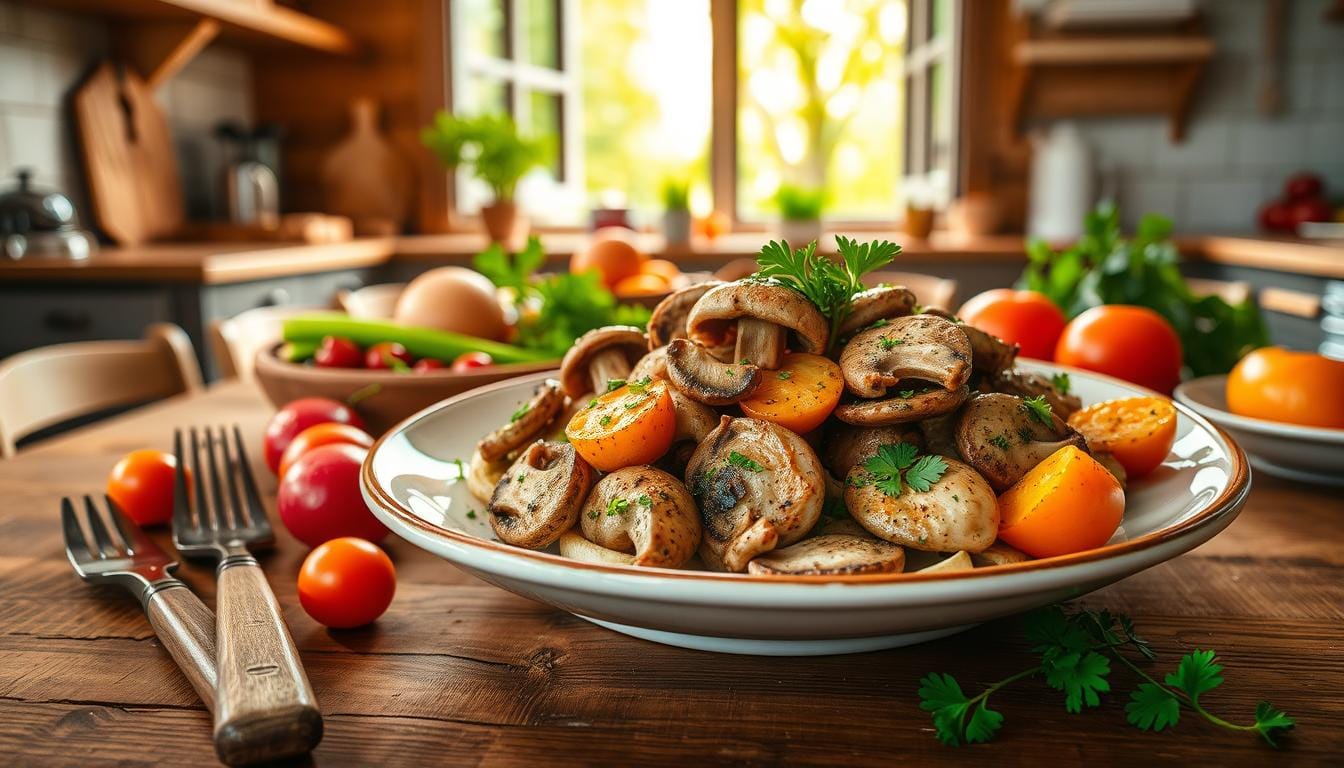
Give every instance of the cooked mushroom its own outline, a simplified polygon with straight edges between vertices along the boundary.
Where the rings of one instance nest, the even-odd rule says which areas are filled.
[[[668,345],[674,339],[687,337],[687,318],[693,306],[707,291],[724,283],[718,280],[709,280],[679,289],[671,293],[654,308],[648,323],[648,340],[650,351]]]
[[[925,573],[953,572],[956,571],[971,570],[975,567],[972,558],[966,551],[959,551],[954,554],[932,565],[923,568],[918,572]]]
[[[673,442],[690,441],[698,445],[719,423],[719,414],[711,408],[691,398],[673,386],[667,390],[672,400],[676,416],[676,431]]]
[[[980,552],[971,554],[971,561],[978,567],[1013,564],[1033,560],[1030,556],[1008,545],[1000,540],[996,540],[991,546]]]
[[[1000,393],[974,395],[961,411],[956,428],[957,447],[965,460],[985,477],[996,491],[1002,492],[1022,478],[1027,472],[1060,448],[1070,444],[1087,451],[1085,440],[1054,413],[1045,413],[1030,409],[1022,398]]]
[[[1060,390],[1050,378],[1040,374],[1015,370],[1005,370],[987,382],[992,391],[1028,398],[1043,396],[1050,405],[1054,413],[1066,421],[1075,412],[1081,409],[1082,405],[1081,399],[1076,396]]]
[[[786,348],[789,332],[793,331],[794,351],[823,354],[829,339],[829,328],[825,319],[813,304],[800,293],[782,285],[752,281],[741,281],[716,286],[705,293],[693,307],[687,319],[688,338],[708,347],[720,346],[735,330],[736,346],[733,361],[771,370],[778,369]]]
[[[838,333],[841,338],[847,337],[879,321],[910,315],[916,304],[916,297],[910,290],[901,286],[881,286],[863,291],[853,297],[850,312],[838,329]]]
[[[630,380],[641,380],[646,377],[655,380],[668,380],[667,365],[667,356],[668,348],[664,346],[650,351],[635,364],[629,374]]]
[[[638,566],[678,568],[694,555],[701,539],[701,526],[694,500],[680,480],[661,470],[648,466],[633,466],[615,470],[597,482],[583,507],[580,524],[584,537],[595,544],[617,552],[633,553],[633,564]]]
[[[477,451],[486,462],[501,460],[511,452],[540,436],[549,424],[565,407],[565,395],[561,391],[559,382],[553,379],[546,379],[537,386],[531,399],[517,410],[509,422],[496,429],[477,443]]]
[[[1101,451],[1091,450],[1092,457],[1112,474],[1120,484],[1123,489],[1127,484],[1127,472],[1113,454],[1107,451]]]
[[[557,541],[561,556],[581,561],[588,562],[622,565],[632,565],[635,559],[633,555],[603,547],[588,540],[576,529],[564,532]]]
[[[1010,344],[993,335],[968,324],[958,323],[957,327],[966,335],[971,347],[973,374],[984,377],[992,377],[1011,367],[1016,359],[1019,349],[1017,344]]]
[[[904,551],[900,546],[872,537],[841,534],[825,534],[806,539],[792,545],[769,552],[754,559],[748,564],[748,573],[759,575],[829,575],[900,572],[904,566]]]
[[[862,463],[875,454],[880,445],[908,442],[923,450],[925,446],[923,435],[915,425],[897,425],[873,427],[857,427],[841,423],[833,426],[827,430],[821,454],[824,464],[836,478],[844,478],[855,465]]]
[[[945,458],[947,469],[927,491],[916,491],[907,484],[897,496],[891,496],[872,482],[864,467],[858,465],[850,473],[845,494],[846,504],[855,520],[879,538],[917,550],[943,552],[962,550],[977,552],[986,549],[994,542],[999,526],[999,514],[996,496],[986,481],[971,467],[955,459]]]
[[[889,389],[912,380],[936,383],[949,392],[962,388],[968,381],[971,371],[971,348],[965,333],[952,322],[926,314],[898,318],[883,326],[864,330],[855,335],[846,345],[840,356],[840,364],[848,389],[861,398],[880,398],[886,396]]]
[[[834,412],[836,418],[848,424],[860,426],[881,426],[921,421],[955,411],[969,396],[969,388],[965,385],[954,391],[950,391],[936,387],[920,390],[910,390],[908,397],[903,390],[900,396],[879,400],[856,400],[839,405]]]
[[[607,326],[589,331],[577,339],[562,359],[560,374],[564,392],[575,399],[591,392],[601,393],[606,391],[608,381],[627,378],[634,364],[648,351],[646,336],[641,330],[632,326]]]
[[[667,359],[668,376],[675,387],[689,397],[703,404],[720,406],[735,403],[749,396],[759,385],[762,378],[761,370],[756,366],[722,362],[712,356],[706,347],[686,339],[676,339],[668,346]]]
[[[916,424],[924,438],[927,452],[958,459],[962,458],[956,446],[955,429],[958,416],[956,411],[946,414],[921,420]]]
[[[530,549],[540,549],[548,546],[578,522],[579,512],[593,483],[594,471],[574,450],[568,443],[537,441],[522,451],[497,484],[488,506],[489,519],[496,535],[506,543]]]
[[[467,488],[472,495],[484,504],[488,504],[498,483],[511,463],[506,459],[491,461],[485,460],[477,449],[469,461],[465,477]]]
[[[743,572],[751,560],[763,553],[799,540],[816,525],[825,497],[824,471],[812,448],[798,434],[768,422],[754,419],[724,416],[716,429],[710,433],[693,454],[687,468],[686,479],[700,510],[704,531],[701,554],[708,566]]]

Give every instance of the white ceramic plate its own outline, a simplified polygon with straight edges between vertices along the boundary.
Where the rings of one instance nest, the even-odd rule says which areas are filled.
[[[1187,381],[1174,390],[1176,399],[1228,432],[1245,450],[1253,467],[1270,474],[1292,480],[1340,486],[1344,486],[1344,430],[1310,427],[1239,416],[1226,410],[1226,375],[1214,375]]]
[[[484,387],[439,403],[402,422],[375,444],[363,466],[360,483],[369,506],[396,534],[489,582],[623,633],[678,646],[722,652],[789,655],[847,653],[902,646],[952,634],[974,624],[1082,595],[1191,550],[1224,529],[1240,511],[1250,487],[1245,455],[1230,438],[1189,409],[1179,405],[1177,441],[1164,466],[1129,488],[1123,526],[1106,546],[1073,555],[948,574],[884,574],[838,577],[770,577],[594,564],[509,546],[495,540],[482,507],[459,481],[457,459],[468,460],[478,439],[508,418],[544,373]],[[1067,370],[1084,403],[1151,393],[1111,378],[1034,363],[1020,363],[1021,367],[1045,371]]]

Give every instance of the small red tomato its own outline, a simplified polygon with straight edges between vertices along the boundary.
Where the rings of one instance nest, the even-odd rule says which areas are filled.
[[[284,477],[288,468],[300,457],[318,446],[333,444],[348,444],[366,448],[372,447],[373,439],[367,432],[347,424],[329,422],[309,427],[298,434],[290,443],[282,455],[278,473],[280,478]]]
[[[493,358],[487,353],[476,351],[471,351],[462,354],[455,358],[452,364],[452,370],[458,372],[462,372],[478,368],[490,366],[494,364]]]
[[[414,359],[402,344],[395,342],[379,342],[368,349],[365,354],[365,367],[371,369],[383,369],[406,370],[411,364]]]
[[[317,622],[330,628],[351,628],[371,623],[383,614],[393,599],[396,585],[395,567],[385,552],[373,543],[356,537],[342,537],[325,542],[310,552],[303,563],[298,579],[298,595],[304,610]]]
[[[273,473],[277,472],[284,452],[294,437],[305,429],[316,424],[332,422],[348,424],[361,429],[366,428],[363,420],[349,405],[327,398],[314,397],[298,399],[287,404],[276,412],[268,424],[265,435],[264,448],[266,463]]]
[[[349,339],[328,335],[322,339],[320,347],[314,354],[314,364],[320,367],[349,368],[358,368],[363,366],[365,356],[359,346]]]
[[[998,337],[1006,342],[1019,344],[1021,356],[1045,360],[1053,359],[1054,349],[1067,321],[1062,311],[1043,294],[1030,290],[994,289],[982,293],[968,300],[957,314],[967,324]]]
[[[312,547],[334,538],[351,535],[379,542],[389,531],[373,514],[364,502],[360,489],[359,474],[367,449],[351,444],[331,444],[317,447],[302,455],[289,467],[280,483],[277,498],[277,512],[285,526],[297,539]]]
[[[1321,196],[1323,189],[1323,184],[1320,177],[1311,173],[1303,172],[1291,176],[1285,183],[1284,191],[1287,198],[1291,201],[1297,201],[1310,198],[1316,198]]]
[[[1122,305],[1103,305],[1085,311],[1070,322],[1059,340],[1055,357],[1057,362],[1113,376],[1169,395],[1180,381],[1182,350],[1180,340],[1173,328],[1161,315],[1145,307]]]
[[[1304,223],[1309,222],[1329,222],[1333,216],[1333,211],[1331,207],[1324,199],[1318,197],[1295,201],[1291,207],[1292,229]]]
[[[412,366],[412,370],[417,373],[421,373],[444,369],[448,367],[440,360],[433,358],[422,358]]]
[[[1260,210],[1258,217],[1258,223],[1263,230],[1274,232],[1291,231],[1295,225],[1292,212],[1292,205],[1286,200],[1275,200],[1265,204]]]
[[[175,474],[177,465],[176,458],[171,454],[153,449],[140,449],[127,454],[114,466],[107,479],[106,493],[120,509],[139,525],[144,526],[167,523],[171,519],[173,506]],[[190,488],[191,475],[188,469],[187,478]]]

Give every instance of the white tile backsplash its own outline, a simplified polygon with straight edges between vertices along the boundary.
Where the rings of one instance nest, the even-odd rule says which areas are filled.
[[[36,67],[37,63],[32,51],[18,44],[4,39],[0,39],[0,105],[19,104],[31,104],[37,101]]]
[[[8,147],[8,159],[14,167],[32,169],[34,180],[49,186],[60,186],[65,180],[65,170],[60,143],[60,126],[57,117],[46,111],[34,111],[30,113],[8,111],[3,116]]]
[[[1263,199],[1260,180],[1255,177],[1241,180],[1216,179],[1202,180],[1191,180],[1184,185],[1185,198],[1182,210],[1182,219],[1178,223],[1183,231],[1202,232],[1213,232],[1247,230],[1253,228],[1255,212]]]
[[[1308,124],[1300,120],[1256,117],[1237,124],[1233,167],[1240,170],[1264,171],[1281,170],[1285,167],[1297,167],[1308,163],[1310,159],[1307,144]]]

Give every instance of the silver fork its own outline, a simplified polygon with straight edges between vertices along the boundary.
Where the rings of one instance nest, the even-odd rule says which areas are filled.
[[[83,500],[86,523],[94,544],[91,548],[80,524],[73,499],[68,496],[61,501],[62,523],[67,556],[78,575],[89,583],[109,583],[123,586],[138,597],[156,634],[208,708],[213,709],[217,678],[215,663],[215,616],[209,609],[183,582],[171,575],[178,563],[159,547],[107,497],[106,502],[113,525],[110,532],[92,496],[84,495]]]
[[[314,695],[277,602],[249,546],[270,546],[274,541],[238,426],[232,427],[232,448],[228,429],[189,429],[190,453],[183,452],[183,430],[175,430],[174,446],[177,457],[172,528],[175,545],[183,555],[217,559],[216,637],[218,678],[213,738],[219,758],[232,766],[308,753],[321,739],[323,727]],[[195,502],[191,501],[185,471],[190,460]]]

